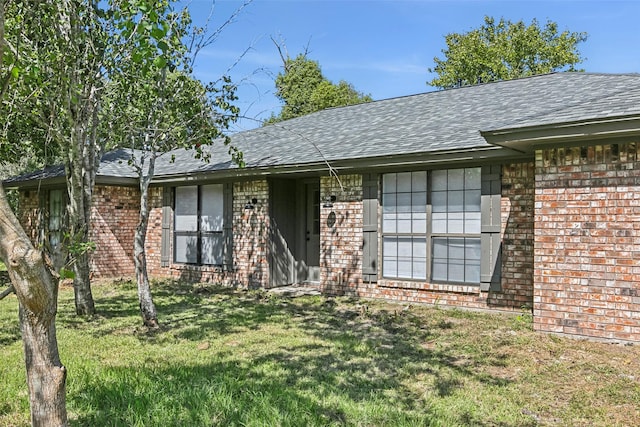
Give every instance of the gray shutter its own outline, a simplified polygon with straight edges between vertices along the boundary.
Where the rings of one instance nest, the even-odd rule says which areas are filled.
[[[368,282],[376,282],[378,270],[377,268],[378,260],[378,174],[363,174],[362,178],[363,196],[363,262],[362,267],[363,281]]]
[[[223,191],[223,225],[224,247],[224,255],[223,253],[224,262],[223,269],[226,271],[232,271],[233,267],[233,232],[232,234],[233,226],[233,183],[225,183]]]
[[[501,224],[501,165],[482,166],[481,192],[481,290],[486,291],[501,291],[501,240],[500,236]]]
[[[167,187],[163,187],[162,208],[162,220],[161,243],[161,267],[167,267],[170,265],[171,255],[171,239],[170,235],[172,216],[172,203],[171,199],[172,193],[171,188]]]

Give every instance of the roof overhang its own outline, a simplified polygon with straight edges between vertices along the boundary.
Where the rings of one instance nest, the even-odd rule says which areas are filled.
[[[537,148],[550,145],[575,145],[579,143],[614,140],[640,137],[640,115],[633,115],[629,116],[612,117],[573,122],[557,123],[516,128],[507,128],[480,132],[488,143],[499,146],[516,150],[522,153],[532,153]]]
[[[488,146],[480,147],[441,151],[426,153],[422,152],[390,156],[382,156],[352,159],[330,160],[326,162],[313,162],[300,164],[264,166],[239,168],[211,171],[204,170],[191,173],[155,176],[151,184],[155,186],[186,182],[199,182],[208,180],[247,179],[259,177],[280,176],[300,177],[309,176],[316,176],[328,173],[329,169],[345,174],[351,172],[360,172],[373,169],[380,172],[401,168],[407,170],[433,167],[437,165],[461,164],[475,164],[482,161],[503,160],[510,160],[529,156],[503,147],[487,145]]]

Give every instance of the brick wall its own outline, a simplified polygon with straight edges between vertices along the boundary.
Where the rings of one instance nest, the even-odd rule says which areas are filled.
[[[535,166],[536,170],[535,213],[534,325],[536,330],[572,335],[623,341],[640,341],[640,143],[627,143],[541,150],[536,151]]]
[[[489,292],[487,296],[487,305],[491,307],[499,307],[517,309],[531,309],[533,304],[533,274],[534,268],[533,257],[534,235],[534,187],[535,171],[534,162],[503,165],[502,170],[501,210],[502,240],[501,292]]]
[[[253,181],[234,183],[233,190],[233,243],[234,273],[230,278],[232,284],[239,286],[247,286],[251,288],[262,287],[269,287],[269,228],[270,224],[269,213],[269,188],[268,183],[265,179]],[[245,209],[246,203],[254,198],[258,199],[253,209]]]
[[[34,244],[38,244],[40,240],[40,236],[39,235],[42,219],[40,207],[40,193],[35,190],[29,190],[25,191],[20,191],[18,198],[18,219],[28,236]]]
[[[94,277],[125,277],[133,275],[133,238],[137,221],[139,208],[139,201],[138,190],[134,188],[105,186],[95,186],[94,191],[94,198],[91,216],[92,226],[89,239],[96,243],[96,249],[91,258],[91,266]],[[39,239],[39,227],[41,219],[39,206],[40,200],[40,193],[34,190],[20,191],[19,198],[19,219],[25,230],[33,242],[37,244]]]
[[[322,291],[334,295],[356,295],[358,288],[362,282],[362,250],[363,232],[362,175],[345,175],[339,177],[340,183],[333,177],[322,177],[320,181],[321,201],[334,194],[337,198],[332,207],[321,207],[320,218],[320,286]],[[343,190],[339,189],[341,183]]]
[[[91,224],[90,239],[96,243],[96,249],[91,258],[92,271],[95,277],[132,277],[134,273],[133,252],[133,245],[135,230],[137,225],[139,209],[139,189],[131,187],[96,186],[94,190]]]

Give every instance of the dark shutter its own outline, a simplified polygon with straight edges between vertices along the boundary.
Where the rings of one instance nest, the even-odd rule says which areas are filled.
[[[171,255],[171,239],[170,235],[172,216],[172,203],[171,199],[172,193],[171,188],[167,187],[163,187],[162,208],[162,221],[161,244],[161,267],[167,267],[170,265]]]
[[[362,273],[364,282],[376,282],[378,270],[377,268],[378,260],[378,174],[363,174],[363,238],[363,256]]]
[[[233,232],[232,234],[233,226],[233,183],[225,183],[223,193],[223,225],[224,247],[224,252],[223,256],[224,260],[224,265],[223,267],[225,271],[232,271],[233,263]]]
[[[501,165],[482,166],[481,192],[481,290],[486,291],[501,291],[501,240],[500,236],[501,224]]]

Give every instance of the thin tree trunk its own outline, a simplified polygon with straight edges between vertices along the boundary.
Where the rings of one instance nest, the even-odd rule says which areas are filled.
[[[144,174],[144,163],[142,163],[142,171],[140,177],[140,210],[139,219],[134,238],[134,260],[140,310],[144,325],[154,328],[159,326],[158,322],[156,309],[152,298],[149,281],[147,267],[145,246],[149,215],[148,194],[149,184],[154,172],[155,158],[152,154],[149,160],[149,168],[148,173]]]
[[[65,395],[66,371],[59,358],[55,324],[57,310],[58,280],[42,252],[35,249],[10,208],[3,189],[0,184],[0,257],[5,261],[11,281],[20,304],[20,318],[30,401],[32,426],[68,426]]]

